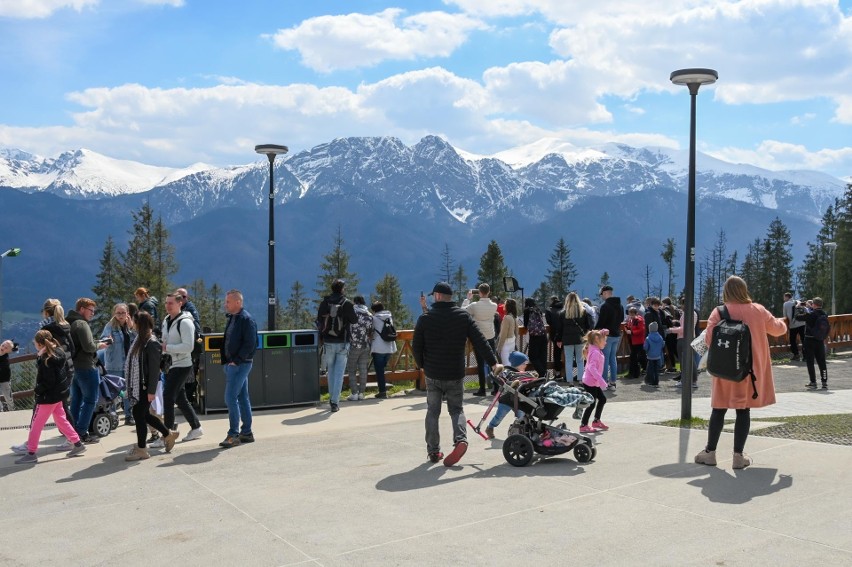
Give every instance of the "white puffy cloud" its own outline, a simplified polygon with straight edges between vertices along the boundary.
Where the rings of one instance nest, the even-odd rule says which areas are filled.
[[[91,7],[97,5],[100,0],[0,0],[0,17],[16,18],[21,19],[31,19],[46,18],[52,15],[55,11],[68,8],[80,11],[87,7]]]
[[[348,69],[372,66],[387,60],[412,60],[420,58],[447,57],[466,41],[470,31],[485,27],[480,21],[463,14],[451,14],[444,12],[426,12],[405,16],[402,9],[390,8],[372,15],[356,13],[337,16],[328,15],[310,18],[291,28],[279,30],[271,38],[278,48],[298,51],[305,65],[318,71],[327,72],[338,69]]]
[[[803,145],[771,140],[766,140],[753,149],[730,147],[705,152],[722,160],[734,163],[746,163],[772,170],[800,169],[821,171],[846,168],[852,165],[852,147],[834,149],[828,148],[816,150],[809,150]]]

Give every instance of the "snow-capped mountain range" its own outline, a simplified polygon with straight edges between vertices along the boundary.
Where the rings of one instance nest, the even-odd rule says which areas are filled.
[[[392,137],[338,139],[276,160],[276,202],[284,203],[297,199],[346,194],[385,204],[398,213],[417,211],[433,216],[447,215],[456,221],[473,225],[513,208],[532,220],[548,217],[550,211],[567,210],[586,197],[619,195],[658,188],[686,191],[688,152],[661,148],[637,148],[615,143],[582,149],[560,140],[547,139],[490,156],[475,155],[453,147],[440,138],[429,135],[411,147]],[[186,220],[224,205],[265,206],[268,188],[268,163],[264,160],[237,167],[214,167],[200,163],[178,169],[118,160],[83,149],[64,153],[55,158],[45,158],[17,150],[0,150],[0,187],[11,187],[27,192],[45,192],[72,199],[99,199],[141,193],[167,207],[170,221]],[[698,199],[728,199],[818,219],[829,204],[843,193],[845,181],[814,171],[770,171],[749,165],[731,164],[700,153],[697,159]]]

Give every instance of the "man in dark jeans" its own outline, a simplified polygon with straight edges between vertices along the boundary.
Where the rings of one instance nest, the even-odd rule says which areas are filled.
[[[226,377],[225,392],[225,401],[228,409],[229,427],[226,438],[219,445],[225,448],[235,447],[243,443],[254,442],[252,427],[252,415],[248,384],[248,377],[252,367],[257,343],[257,328],[253,317],[243,307],[243,294],[234,288],[226,293],[225,308],[228,316],[221,353],[221,359]]]
[[[493,374],[499,374],[503,368],[497,361],[495,354],[469,313],[454,304],[452,287],[447,282],[440,282],[433,287],[434,304],[430,310],[420,316],[415,326],[412,348],[416,364],[425,371],[427,390],[427,413],[425,421],[427,452],[430,462],[436,463],[443,459],[444,466],[454,466],[467,451],[466,429],[467,425],[462,405],[465,373],[465,350],[467,339],[471,341],[475,349],[492,368]],[[440,439],[438,419],[441,411],[441,403],[445,396],[453,426],[454,450],[445,458],[440,449]]]

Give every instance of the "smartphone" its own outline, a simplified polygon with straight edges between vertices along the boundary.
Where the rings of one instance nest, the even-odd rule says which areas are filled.
[[[421,296],[421,298],[425,297],[425,294],[423,290],[421,290],[420,298]]]
[[[101,340],[101,342],[102,342],[108,345],[114,344],[113,343],[113,339],[110,337],[106,337]]]

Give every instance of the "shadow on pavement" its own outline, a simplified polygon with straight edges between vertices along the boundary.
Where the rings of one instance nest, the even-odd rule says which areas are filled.
[[[171,461],[165,462],[156,466],[159,468],[183,465],[195,465],[210,462],[223,452],[225,448],[215,448],[195,452],[185,453],[173,453],[174,457]],[[239,450],[237,447],[233,449]]]
[[[733,474],[725,470],[714,467],[706,467],[709,471],[709,477],[693,479],[688,484],[701,488],[702,495],[712,502],[731,504],[742,504],[748,502],[757,497],[769,495],[791,487],[793,483],[792,476],[783,474],[777,475],[777,469],[765,468],[756,468],[752,466],[746,469],[733,471]]]
[[[295,418],[282,420],[282,425],[289,426],[298,426],[308,424],[321,422],[327,420],[331,415],[330,409],[326,408],[322,409],[318,408],[318,412]]]
[[[87,468],[72,473],[70,477],[63,478],[56,481],[58,483],[65,483],[80,480],[98,478],[121,471],[126,469],[129,464],[124,459],[124,453],[112,455],[106,457],[101,461]]]

